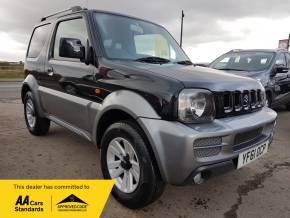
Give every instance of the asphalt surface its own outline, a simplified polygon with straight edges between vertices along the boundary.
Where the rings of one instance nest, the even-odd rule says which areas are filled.
[[[243,168],[212,179],[201,185],[181,187],[167,186],[163,195],[157,202],[141,210],[130,210],[123,207],[111,196],[101,217],[132,217],[136,218],[172,217],[184,218],[189,217],[223,217],[227,218],[236,217],[261,217],[290,218],[290,116],[290,112],[279,109],[277,126],[274,141],[267,154],[257,161]],[[23,106],[19,98],[20,94],[20,83],[10,82],[6,83],[0,82],[0,179],[101,179],[99,152],[94,146],[82,138],[57,125],[53,125],[48,135],[44,137],[36,137],[29,134],[25,127],[23,115]]]

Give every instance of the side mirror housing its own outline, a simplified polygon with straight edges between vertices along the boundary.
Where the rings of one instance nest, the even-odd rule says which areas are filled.
[[[275,68],[276,73],[287,73],[289,70],[289,68],[284,66],[278,65],[276,65]]]
[[[85,47],[84,47],[79,39],[69,38],[61,38],[60,41],[59,52],[59,56],[61,57],[78,59],[83,62],[85,61]]]

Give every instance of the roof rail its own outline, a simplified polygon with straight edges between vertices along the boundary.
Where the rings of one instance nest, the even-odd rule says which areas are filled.
[[[66,10],[60,11],[56,13],[49,15],[45,17],[41,18],[41,22],[47,20],[47,18],[48,18],[55,17],[53,16],[64,14],[64,16],[66,12],[71,12],[71,13],[79,11],[84,10],[82,7],[78,6],[74,6]]]

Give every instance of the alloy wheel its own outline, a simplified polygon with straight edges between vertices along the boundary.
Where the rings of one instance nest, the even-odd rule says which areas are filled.
[[[107,165],[109,173],[111,178],[116,180],[116,187],[121,191],[125,193],[131,193],[135,191],[138,186],[140,178],[140,166],[139,161],[133,146],[129,141],[121,137],[119,137],[112,140],[109,144],[107,152]]]
[[[34,105],[31,99],[28,99],[26,102],[26,115],[27,121],[30,127],[33,128],[35,125],[36,121],[35,110]]]

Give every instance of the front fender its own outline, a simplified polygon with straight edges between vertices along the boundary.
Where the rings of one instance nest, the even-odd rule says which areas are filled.
[[[111,93],[105,99],[102,104],[97,107],[94,107],[95,112],[94,112],[96,115],[94,119],[92,137],[95,144],[96,144],[97,140],[97,131],[99,122],[102,116],[107,112],[111,110],[120,110],[127,113],[128,114],[135,119],[139,118],[139,117],[155,119],[161,119],[161,118],[152,107],[147,100],[146,100],[140,95],[134,92],[125,90],[122,90]]]

